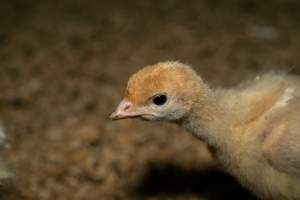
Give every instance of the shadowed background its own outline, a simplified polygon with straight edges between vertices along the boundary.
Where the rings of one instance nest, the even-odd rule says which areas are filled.
[[[169,124],[152,123],[133,120],[114,122],[109,121],[108,117],[122,96],[128,77],[142,66],[165,60],[179,60],[191,65],[209,82],[214,86],[229,87],[256,73],[269,70],[285,70],[294,73],[300,72],[300,2],[296,0],[200,0],[182,1],[178,0],[152,1],[143,0],[139,1],[53,0],[36,1],[30,0],[23,1],[12,0],[0,2],[0,127],[7,135],[10,145],[2,150],[1,156],[15,172],[15,178],[1,186],[0,198],[12,200],[25,199],[51,200],[142,199],[156,200],[161,199],[193,200],[230,199],[235,197],[241,199],[255,199],[230,177],[213,169],[213,164],[205,145],[177,127]]]

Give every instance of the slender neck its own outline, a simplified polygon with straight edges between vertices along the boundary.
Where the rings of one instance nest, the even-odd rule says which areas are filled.
[[[217,94],[214,91],[207,87],[201,89],[202,93],[201,97],[198,96],[194,101],[189,115],[183,120],[183,126],[190,132],[197,137],[198,137],[205,142],[211,147],[216,148],[220,145],[218,144],[223,141],[222,130],[219,130],[225,126],[220,126],[223,117],[225,112],[225,108],[223,108],[220,102],[218,102]],[[205,95],[203,95],[203,90],[205,90]]]
[[[261,85],[260,90],[255,89],[258,87],[251,87],[247,88],[243,91],[230,90],[222,91],[214,91],[205,86],[198,90],[199,95],[194,100],[190,113],[183,121],[183,126],[190,132],[204,141],[210,146],[216,148],[221,146],[228,145],[231,141],[232,130],[235,128],[246,128],[250,124],[259,119],[262,115],[270,110],[278,101],[284,93],[286,91],[284,85],[278,83],[278,86],[271,88],[268,86]]]

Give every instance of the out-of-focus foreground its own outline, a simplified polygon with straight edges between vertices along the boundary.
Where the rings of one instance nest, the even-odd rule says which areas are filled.
[[[38,1],[29,0],[25,1],[1,1],[0,6],[0,117],[1,131],[6,133],[10,142],[10,147],[1,150],[1,156],[15,172],[15,178],[2,184],[0,194],[1,199],[77,200],[112,199],[229,199],[238,196],[242,199],[255,199],[250,194],[239,186],[232,178],[212,169],[212,162],[205,145],[177,127],[169,124],[151,123],[134,120],[112,122],[108,120],[108,116],[122,96],[128,77],[142,66],[165,60],[178,60],[192,65],[204,78],[215,86],[220,85],[228,87],[255,73],[267,70],[286,70],[296,73],[300,71],[300,2],[296,0],[231,0],[153,1],[101,1],[93,0]]]

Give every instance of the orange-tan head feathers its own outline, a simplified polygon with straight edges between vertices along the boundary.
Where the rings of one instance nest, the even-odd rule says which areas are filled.
[[[195,98],[195,92],[200,89],[201,84],[203,83],[200,77],[188,66],[178,62],[161,62],[154,65],[144,67],[133,75],[129,80],[127,86],[124,99],[121,102],[116,110],[111,116],[112,119],[119,119],[133,117],[141,117],[150,120],[160,120],[164,119],[169,120],[175,120],[183,117],[190,108],[192,103],[193,98]]]

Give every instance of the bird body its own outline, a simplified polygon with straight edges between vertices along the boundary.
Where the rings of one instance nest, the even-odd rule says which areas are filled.
[[[236,87],[229,89],[211,89],[189,66],[176,62],[163,62],[155,65],[146,67],[135,74],[129,80],[124,100],[127,106],[121,103],[116,112],[112,114],[112,118],[140,117],[147,120],[171,121],[184,127],[194,135],[207,143],[219,167],[236,178],[240,183],[263,199],[300,199],[300,77],[281,73],[270,73],[261,75],[252,80],[244,82]]]
[[[238,179],[240,183],[263,198],[270,199],[300,199],[300,177],[299,175],[300,165],[297,165],[298,168],[294,174],[289,170],[288,158],[289,154],[294,153],[294,161],[299,162],[300,158],[300,110],[299,91],[300,81],[292,76],[281,74],[267,74],[258,79],[233,89],[214,91],[214,97],[210,98],[211,101],[215,100],[214,106],[205,112],[198,112],[198,107],[184,124],[187,129],[202,140],[206,141],[220,167]],[[291,146],[290,142],[294,142],[295,151],[288,150]],[[203,120],[201,116],[205,115],[210,120]],[[278,165],[274,164],[276,159],[280,159]],[[280,153],[283,154],[283,159],[278,157]],[[290,141],[289,137],[295,137]]]

